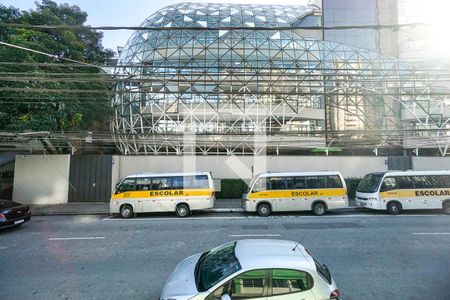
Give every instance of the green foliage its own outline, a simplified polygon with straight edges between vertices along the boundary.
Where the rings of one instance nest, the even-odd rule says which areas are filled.
[[[346,186],[347,184],[348,195],[349,199],[355,199],[356,189],[360,182],[362,178],[348,177],[350,178],[345,178]]]
[[[216,199],[241,199],[243,194],[247,189],[247,185],[243,180],[239,179],[221,179],[221,191],[216,193]]]
[[[106,76],[100,69],[93,67],[63,66],[67,61],[53,59],[47,56],[18,49],[0,45],[0,74],[2,74],[0,82],[0,131],[65,131],[88,130],[101,123],[106,123],[112,113],[107,93],[111,87],[102,80]],[[112,57],[112,51],[104,49],[101,43],[102,33],[89,29],[35,29],[6,27],[2,26],[0,30],[0,40],[12,44],[51,54],[61,58],[67,58],[83,62],[95,64],[102,64]],[[88,13],[81,11],[79,7],[66,4],[59,5],[49,0],[43,0],[41,4],[36,3],[36,10],[21,11],[13,7],[6,7],[0,4],[0,23],[8,23],[42,25],[85,25]],[[36,64],[57,64],[45,67]]]

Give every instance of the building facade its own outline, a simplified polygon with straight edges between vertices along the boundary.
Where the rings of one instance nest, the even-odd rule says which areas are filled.
[[[335,12],[333,17],[316,5],[297,6],[182,3],[166,7],[156,12],[142,23],[143,28],[132,35],[121,53],[114,74],[117,80],[113,102],[115,113],[112,129],[120,151],[125,154],[244,154],[277,153],[294,154],[335,145],[343,149],[352,148],[371,149],[379,147],[401,149],[406,146],[404,132],[416,133],[425,130],[433,134],[445,128],[443,112],[439,118],[431,112],[430,107],[443,106],[446,91],[433,83],[432,75],[419,72],[414,66],[379,53],[379,32],[364,33],[366,49],[354,46],[360,33],[349,39],[332,30],[323,30],[322,25],[332,25],[343,16]],[[378,22],[376,16],[371,16],[373,23]],[[363,15],[363,8],[355,10]],[[418,146],[413,141],[409,148]]]

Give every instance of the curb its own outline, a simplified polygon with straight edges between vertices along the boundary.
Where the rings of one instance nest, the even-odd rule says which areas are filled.
[[[63,212],[57,212],[59,211],[53,212],[47,211],[33,212],[33,209],[31,215],[34,216],[50,216],[54,215],[58,216],[71,215],[109,215],[109,211],[94,211],[88,212],[90,211],[83,212],[79,211]],[[212,208],[210,209],[202,210],[203,212],[220,213],[242,213],[244,209],[240,208]],[[339,208],[332,211],[353,211],[361,209],[361,208],[355,206],[351,206],[353,207]]]

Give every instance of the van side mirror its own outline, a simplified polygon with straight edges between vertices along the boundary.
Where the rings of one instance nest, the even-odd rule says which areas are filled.
[[[115,194],[121,193],[120,192],[119,187],[120,183],[117,183],[115,186]]]
[[[228,294],[224,294],[221,296],[221,300],[232,300],[230,296]]]

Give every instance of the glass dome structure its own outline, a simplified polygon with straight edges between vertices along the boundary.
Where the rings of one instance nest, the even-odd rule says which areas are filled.
[[[134,32],[121,53],[114,72],[117,79],[113,104],[115,115],[112,128],[119,150],[125,154],[195,153],[208,154],[255,154],[263,151],[276,153],[323,147],[332,143],[344,147],[348,145],[375,146],[383,143],[403,147],[407,141],[401,133],[406,129],[433,128],[446,129],[446,112],[435,105],[443,104],[444,98],[429,92],[443,89],[434,86],[432,77],[418,73],[412,65],[402,63],[373,51],[351,47],[339,43],[322,40],[320,9],[314,6],[300,6],[181,3],[166,7],[156,12],[143,22],[140,29]],[[415,148],[413,136],[409,147]]]

